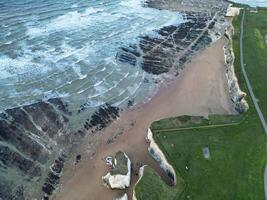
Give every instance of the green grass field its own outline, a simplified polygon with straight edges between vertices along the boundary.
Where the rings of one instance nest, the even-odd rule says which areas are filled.
[[[246,14],[244,26],[244,63],[246,63],[246,70],[251,81],[255,95],[259,101],[259,105],[266,119],[267,119],[267,45],[265,41],[265,36],[267,36],[267,9],[260,9],[257,14],[252,13],[248,12]]]
[[[216,200],[264,200],[264,184],[263,180],[264,170],[267,159],[267,139],[261,126],[259,119],[249,96],[247,97],[250,107],[248,113],[240,116],[211,116],[209,120],[186,116],[162,120],[154,123],[151,127],[154,134],[155,140],[164,152],[168,160],[174,167],[178,175],[182,177],[186,185],[181,196],[175,198],[162,196],[160,191],[153,184],[162,185],[162,181],[151,181],[150,187],[148,184],[138,185],[144,189],[137,191],[138,195],[144,195],[145,191],[153,192],[161,197],[156,199],[169,200],[179,199]],[[264,38],[267,33],[267,10],[261,10],[256,14],[247,12],[245,23],[244,36],[244,58],[247,65],[247,72],[263,113],[267,116],[267,77],[267,49]],[[233,23],[235,30],[235,34],[233,38],[233,46],[236,57],[235,64],[236,73],[242,90],[248,93],[240,67],[239,54],[239,35],[240,17],[235,17]],[[203,153],[204,147],[208,147],[210,151],[210,159],[205,159]],[[149,176],[155,176],[155,174],[146,174]]]
[[[144,171],[144,176],[136,186],[135,190],[137,199],[140,200],[152,200],[173,199],[178,199],[181,193],[182,193],[185,186],[183,179],[182,179],[178,175],[177,180],[177,185],[173,187],[166,185],[164,181],[161,178],[153,169],[148,166],[145,166]]]

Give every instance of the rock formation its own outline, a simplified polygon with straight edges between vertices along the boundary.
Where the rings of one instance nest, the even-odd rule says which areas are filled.
[[[172,180],[174,185],[176,184],[176,175],[175,171],[171,165],[170,165],[165,156],[154,140],[153,138],[153,134],[149,127],[147,134],[147,139],[150,143],[148,150],[151,156],[158,162],[160,166],[165,172],[168,176]]]
[[[234,67],[234,60],[235,58],[232,47],[232,32],[233,28],[230,24],[229,27],[225,32],[225,40],[224,53],[226,69],[226,74],[227,82],[229,90],[230,97],[232,101],[234,104],[235,110],[239,112],[239,113],[243,113],[247,111],[249,108],[249,106],[245,99],[246,95],[246,93],[242,92],[239,86],[238,81],[235,74]]]
[[[230,4],[227,10],[227,12],[225,16],[228,17],[233,17],[239,15],[241,8],[231,6],[233,5],[231,4]]]
[[[186,22],[179,25],[172,25],[164,27],[159,30],[155,31],[157,33],[152,36],[147,35],[145,36],[141,36],[138,44],[134,44],[127,47],[122,47],[117,54],[116,58],[118,62],[125,63],[134,66],[140,67],[148,73],[156,75],[166,73],[172,70],[176,70],[178,72],[183,69],[184,64],[197,52],[207,46],[212,42],[211,34],[218,31],[215,30],[215,23],[220,20],[220,15],[216,15],[200,13],[186,13],[184,16]]]
[[[102,106],[99,107],[92,115],[89,119],[87,119],[84,125],[84,127],[86,130],[93,129],[100,130],[104,128],[114,120],[118,118],[119,116],[119,108],[113,106],[107,103]],[[80,113],[80,110],[79,111]]]
[[[124,195],[115,199],[116,200],[128,200],[128,197],[126,193]]]
[[[63,166],[64,160],[62,156],[59,152],[64,149],[67,139],[65,137],[67,133],[66,131],[69,113],[68,113],[66,105],[59,99],[51,99],[46,102],[40,102],[33,104],[6,110],[0,114],[0,185],[0,194],[3,199],[30,199],[29,196],[37,191],[40,191],[43,185],[44,192],[50,193],[57,183]],[[27,187],[28,191],[24,191]]]
[[[102,179],[107,187],[113,189],[124,189],[130,186],[131,174],[131,162],[127,155],[123,152],[119,151],[120,152],[117,152],[113,160],[113,165],[111,170],[106,175],[102,177]]]
[[[175,11],[188,12],[194,12],[209,13],[224,12],[227,8],[228,2],[223,0],[147,0],[145,1],[147,6],[159,9],[166,9]]]
[[[85,127],[78,127],[74,130],[69,128],[70,121],[74,118],[68,110],[68,106],[58,98],[48,100],[6,110],[0,114],[0,196],[3,199],[30,199],[33,197],[39,197],[42,193],[46,198],[53,193],[58,186],[65,162],[68,158],[69,154],[81,140],[85,135],[85,129],[99,130],[104,128],[119,116],[119,109],[111,105],[107,104],[99,107],[85,123]]]

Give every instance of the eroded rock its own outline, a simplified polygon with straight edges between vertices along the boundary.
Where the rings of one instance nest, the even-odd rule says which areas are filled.
[[[172,181],[175,186],[176,184],[176,174],[174,169],[172,166],[167,160],[165,156],[154,140],[152,131],[151,131],[149,127],[147,134],[147,140],[150,144],[148,150],[151,156],[159,163],[160,167],[164,170],[167,175]]]
[[[113,160],[113,165],[111,170],[106,175],[102,177],[102,179],[107,187],[113,189],[124,189],[130,186],[131,174],[131,162],[128,156],[123,152],[119,151],[120,152],[117,152]]]
[[[99,107],[93,114],[89,119],[87,119],[84,125],[84,128],[88,130],[91,129],[101,130],[104,128],[114,120],[118,118],[119,116],[119,108],[117,107],[115,107],[107,103],[104,105]]]
[[[55,177],[61,173],[63,167],[57,158],[54,163],[52,159],[57,156],[59,150],[64,149],[67,144],[63,138],[67,136],[66,125],[70,114],[67,110],[66,105],[59,99],[51,99],[45,102],[40,102],[11,109],[6,110],[0,114],[0,171],[1,183],[5,185],[5,189],[0,190],[0,196],[7,197],[4,199],[30,199],[31,195],[41,191],[42,185],[44,191],[48,191],[48,187],[45,185],[53,184],[53,189],[58,182],[59,178]],[[51,164],[50,170],[48,169]],[[52,189],[51,192],[46,193],[52,193]]]
[[[114,199],[115,200],[128,200],[128,197],[126,193],[122,196]]]
[[[183,66],[191,57],[194,53],[209,45],[212,41],[210,36],[210,32],[214,27],[216,17],[212,16],[214,15],[199,13],[187,13],[185,16],[186,22],[179,25],[174,25],[166,26],[157,31],[156,29],[157,36],[140,36],[140,40],[139,44],[131,45],[127,47],[122,47],[117,54],[116,58],[118,62],[126,63],[133,66],[138,66],[148,73],[157,75],[166,73],[173,69],[180,70]]]
[[[225,12],[229,3],[227,1],[219,0],[166,0],[147,0],[145,1],[147,6],[159,9],[166,9],[175,11],[190,12],[202,12],[213,13],[217,12],[217,13],[221,12]]]
[[[235,110],[240,113],[246,113],[249,108],[249,106],[245,98],[247,94],[240,89],[238,82],[238,80],[235,74],[234,67],[234,60],[235,58],[232,47],[232,39],[233,29],[232,25],[229,25],[228,30],[227,28],[224,35],[225,40],[224,53],[226,69],[226,74],[227,82],[229,90],[230,97],[232,101],[234,104]]]

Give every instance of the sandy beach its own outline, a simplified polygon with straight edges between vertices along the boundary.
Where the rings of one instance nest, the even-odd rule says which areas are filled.
[[[168,117],[183,115],[201,115],[206,116],[213,113],[220,114],[230,114],[234,112],[232,106],[229,95],[226,81],[223,48],[224,42],[222,38],[194,57],[191,62],[187,64],[185,68],[179,76],[170,84],[161,87],[156,95],[147,103],[137,106],[131,110],[123,111],[119,119],[114,122],[100,134],[98,134],[96,139],[97,143],[95,150],[96,153],[93,158],[86,158],[86,156],[82,156],[82,161],[75,167],[67,165],[61,181],[61,185],[58,192],[52,199],[61,200],[110,200],[124,192],[122,191],[110,190],[105,187],[102,182],[101,177],[106,174],[108,169],[103,160],[106,156],[116,153],[119,150],[125,151],[129,156],[135,167],[137,162],[151,165],[157,172],[162,173],[156,162],[150,157],[147,151],[148,145],[145,140],[147,129],[153,121]],[[107,140],[120,131],[123,132],[113,143],[107,144]],[[132,188],[138,176],[133,175],[131,187],[127,191],[131,200]],[[70,179],[67,175],[68,171],[73,171],[75,168],[74,174]]]

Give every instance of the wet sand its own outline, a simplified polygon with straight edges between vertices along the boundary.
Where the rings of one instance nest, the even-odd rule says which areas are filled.
[[[66,166],[65,173],[67,174],[62,177],[61,185],[58,192],[53,198],[57,200],[111,200],[119,195],[124,191],[110,190],[105,187],[102,182],[101,177],[107,173],[108,169],[103,160],[106,156],[116,153],[119,150],[125,151],[129,156],[135,167],[137,162],[151,165],[157,172],[162,173],[158,165],[149,155],[147,151],[148,145],[145,140],[147,129],[153,121],[168,117],[183,115],[201,115],[206,116],[213,113],[220,114],[229,114],[234,113],[228,92],[226,81],[223,48],[224,41],[221,39],[210,47],[195,56],[178,77],[169,85],[162,86],[157,94],[150,101],[131,110],[122,112],[120,118],[114,122],[100,134],[96,138],[97,144],[95,150],[96,153],[93,158],[86,159],[83,155],[83,161],[75,167],[74,175],[70,178],[67,175],[68,171],[74,170],[74,166]],[[107,140],[112,137],[115,133],[122,132],[123,129],[123,133],[112,144],[107,144]],[[133,175],[132,184],[128,191],[129,196],[131,200],[133,186],[138,176]]]

